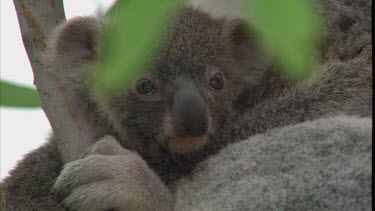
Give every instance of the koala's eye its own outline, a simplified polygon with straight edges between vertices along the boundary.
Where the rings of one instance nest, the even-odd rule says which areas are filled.
[[[210,79],[209,84],[210,89],[216,91],[222,89],[224,85],[224,81],[221,74],[219,73],[214,74]]]
[[[146,79],[140,79],[136,84],[136,88],[139,93],[143,95],[147,95],[148,96],[153,94],[154,92],[154,86],[152,82],[150,80]]]

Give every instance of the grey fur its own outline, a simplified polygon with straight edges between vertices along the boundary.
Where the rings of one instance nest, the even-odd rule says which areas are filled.
[[[118,210],[172,210],[173,204],[173,198],[164,184],[156,174],[149,168],[144,160],[136,153],[125,149],[111,136],[106,136],[90,147],[84,158],[66,164],[54,184],[54,189],[65,196],[63,202],[67,206],[75,210],[85,210],[89,211],[113,209]]]
[[[372,120],[367,118],[341,117],[325,118],[296,125],[276,129],[229,146],[216,155],[198,165],[191,179],[184,178],[176,183],[176,210],[371,210],[372,204],[371,192],[372,176]]]
[[[75,86],[83,98],[82,109],[87,109],[92,116],[87,117],[97,126],[97,140],[107,134],[114,136],[122,146],[139,153],[149,166],[142,164],[141,172],[148,172],[146,178],[153,178],[153,172],[160,176],[161,180],[177,190],[177,197],[181,194],[179,187],[193,186],[201,183],[195,180],[190,184],[185,178],[174,188],[180,178],[201,177],[199,173],[203,165],[222,166],[214,162],[231,155],[237,159],[235,150],[228,152],[236,146],[248,147],[249,141],[230,146],[215,157],[202,164],[192,173],[195,166],[200,162],[217,153],[228,145],[275,128],[336,115],[370,116],[372,108],[372,81],[371,40],[367,37],[371,35],[370,14],[371,1],[356,1],[326,0],[320,12],[327,15],[330,28],[329,39],[322,47],[322,64],[316,64],[316,74],[312,78],[297,85],[291,85],[278,75],[269,58],[259,50],[256,42],[243,37],[243,21],[213,18],[206,14],[190,8],[182,10],[175,28],[171,31],[163,50],[149,71],[167,87],[165,91],[173,91],[179,82],[186,79],[193,81],[197,86],[206,102],[213,122],[209,143],[200,151],[186,155],[176,155],[164,150],[154,138],[154,134],[165,134],[161,124],[168,110],[168,101],[140,103],[136,96],[131,94],[106,102],[102,101],[85,88],[86,74],[91,68],[93,58],[100,57],[101,22],[92,18],[78,18],[63,25],[57,32],[48,52],[47,63],[58,69],[70,85]],[[99,156],[88,153],[80,159],[66,165],[59,175],[62,165],[56,147],[56,141],[52,138],[45,145],[27,155],[1,184],[5,197],[7,210],[63,210],[61,203],[65,198],[65,205],[81,209],[94,208],[97,204],[86,203],[96,197],[88,191],[82,193],[82,197],[73,197],[76,193],[73,187],[82,188],[82,172],[96,167],[95,161]],[[211,203],[218,202],[222,208],[234,209],[233,204],[241,204],[250,209],[252,205],[237,201],[225,194],[214,194],[211,186],[221,182],[236,185],[241,181],[231,177],[229,181],[221,181],[218,177],[200,191],[193,188],[184,202],[184,197],[177,199],[177,207],[197,203],[196,209],[203,208],[211,209],[215,207],[200,207],[200,203],[213,197]],[[213,97],[201,83],[207,70],[213,65],[220,69],[226,77],[226,89]],[[95,178],[99,178],[111,171],[110,178],[118,174],[119,168],[110,165],[118,151],[129,151],[121,149],[107,151],[105,145],[96,150],[94,154],[110,153],[101,167],[109,171],[96,171]],[[300,201],[306,200],[300,190],[304,188],[286,179],[279,187],[274,182],[269,188],[284,187],[288,190],[298,187],[299,194],[289,196],[301,197]],[[279,198],[275,198],[272,205],[287,208],[295,205],[285,203],[285,192],[280,192]],[[343,201],[350,203],[356,197],[341,191],[342,197],[330,203],[339,205]],[[153,191],[167,188],[156,179],[141,184],[150,186]],[[125,202],[118,209],[131,208],[126,200],[110,199],[118,194],[108,195],[107,200]],[[348,135],[348,142],[357,140],[362,134],[354,127],[354,135]],[[360,188],[365,186],[353,186],[356,192],[367,196],[367,188]],[[88,41],[91,47],[82,51],[75,48]],[[51,190],[53,182],[61,197],[59,201]],[[166,204],[160,205],[158,201],[154,207],[169,206],[170,197],[164,195]],[[297,149],[301,146],[298,138],[289,141]],[[239,150],[244,160],[256,158]],[[327,120],[330,124],[320,123],[327,127],[332,126],[332,135],[336,130],[331,120]],[[128,178],[140,171],[121,172]],[[328,206],[325,200],[310,206],[317,208],[321,205]],[[135,188],[127,189],[120,181],[118,187],[124,187],[125,191],[142,190]],[[195,192],[201,194],[200,201],[189,200],[194,198]],[[96,180],[85,185],[97,189]],[[346,134],[350,134],[349,126],[342,124]],[[141,196],[135,198],[136,204],[145,199]],[[229,165],[227,172],[231,173],[230,166],[242,164],[235,162]],[[116,161],[119,167],[128,161]],[[261,200],[257,206],[267,208]],[[319,192],[306,192],[316,197]],[[321,177],[325,172],[318,172],[316,176]],[[207,198],[203,197],[207,191],[211,194]],[[292,171],[296,175],[300,175],[301,171]],[[361,203],[353,201],[352,205],[356,206]],[[92,159],[93,163],[88,166],[87,162]],[[254,184],[249,179],[249,188]],[[297,200],[295,208],[300,208]],[[312,156],[305,160],[314,160]],[[207,172],[207,176],[216,175]],[[151,103],[154,109],[149,109]],[[225,199],[228,205],[223,205]]]

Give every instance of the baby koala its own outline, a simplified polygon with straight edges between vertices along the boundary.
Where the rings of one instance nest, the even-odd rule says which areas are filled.
[[[76,88],[82,97],[81,108],[87,110],[89,120],[95,125],[97,142],[79,159],[63,165],[60,159],[56,144],[63,142],[52,136],[45,145],[28,154],[1,184],[5,198],[7,210],[23,210],[26,206],[33,210],[142,210],[174,210],[174,184],[181,178],[188,178],[197,164],[231,144],[275,128],[339,114],[358,116],[370,116],[372,108],[371,35],[371,27],[364,15],[354,19],[345,26],[340,25],[342,17],[353,18],[337,8],[337,1],[322,1],[326,9],[323,13],[330,18],[326,21],[331,28],[328,41],[322,48],[322,64],[316,65],[316,75],[298,84],[291,84],[280,75],[272,59],[259,47],[257,38],[251,32],[252,26],[246,20],[230,17],[215,17],[196,8],[185,6],[179,10],[175,24],[170,28],[159,52],[152,60],[152,65],[139,76],[128,90],[121,95],[104,100],[87,87],[87,81],[102,53],[102,32],[108,22],[90,17],[79,17],[68,21],[56,29],[48,47],[46,64],[61,74],[66,83]],[[348,6],[340,1],[340,8],[349,7],[359,14],[364,10],[359,1],[354,1]],[[361,42],[357,42],[340,35],[360,36]]]
[[[83,103],[91,115],[88,118],[97,124],[98,131],[97,137],[104,137],[90,148],[88,153],[81,159],[66,164],[54,183],[54,190],[62,196],[64,205],[70,208],[80,210],[102,210],[113,208],[117,210],[136,209],[173,209],[172,197],[166,185],[190,173],[196,163],[223,147],[216,139],[221,132],[228,118],[238,110],[252,105],[268,94],[267,83],[272,81],[274,87],[284,86],[285,81],[272,70],[268,59],[248,33],[248,25],[246,21],[238,19],[215,18],[197,9],[187,6],[180,9],[175,24],[170,31],[160,54],[155,57],[153,65],[138,78],[128,92],[104,101],[86,87],[86,81],[95,61],[100,58],[101,42],[101,33],[106,23],[90,17],[82,17],[71,20],[56,29],[49,51],[48,59],[69,84],[74,84],[86,99]]]

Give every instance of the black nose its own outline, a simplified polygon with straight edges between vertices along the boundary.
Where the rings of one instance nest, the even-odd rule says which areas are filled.
[[[172,111],[173,125],[175,135],[182,137],[194,136],[195,137],[204,135],[208,129],[208,119],[207,108],[206,104],[203,99],[198,92],[194,86],[188,86],[183,88],[176,92],[174,99],[173,107]]]

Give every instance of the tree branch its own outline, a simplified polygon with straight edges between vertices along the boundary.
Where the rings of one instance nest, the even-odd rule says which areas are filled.
[[[62,162],[65,163],[78,159],[84,150],[91,145],[94,139],[94,126],[87,121],[84,111],[77,109],[80,100],[78,96],[74,91],[72,87],[65,86],[62,79],[59,76],[56,70],[49,70],[40,60],[41,54],[47,46],[46,42],[46,38],[57,25],[65,20],[63,5],[62,0],[14,0],[14,2],[21,31],[23,42],[31,64],[34,76],[34,83],[37,88],[42,108],[46,115],[50,123],[55,136],[57,136],[57,144]]]

